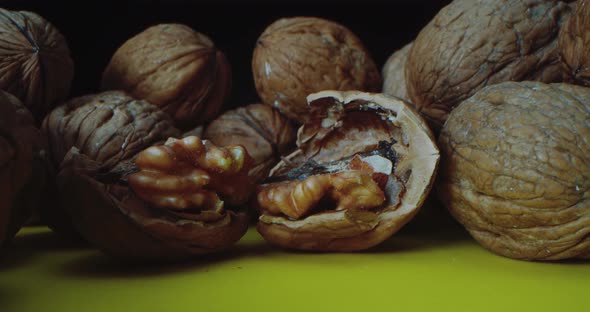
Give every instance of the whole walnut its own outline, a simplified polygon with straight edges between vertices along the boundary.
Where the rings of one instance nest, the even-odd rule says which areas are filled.
[[[223,53],[217,49],[209,38],[185,25],[177,24],[161,24],[150,27],[127,41],[117,50],[103,73],[102,82],[102,89],[125,90],[138,99],[144,99],[158,106],[172,117],[177,127],[185,130],[190,129],[209,121],[217,115],[229,95],[231,86],[231,71],[229,63]]]
[[[324,19],[309,17],[281,18],[266,28],[257,41],[253,56],[252,67],[256,89],[263,103],[277,108],[289,118],[302,122],[306,121],[308,113],[306,98],[308,94],[324,90],[344,90],[379,91],[381,87],[381,79],[378,69],[358,37],[344,26]]]
[[[147,101],[136,100],[122,91],[110,91],[72,99],[57,108],[44,120],[43,129],[49,139],[51,153],[54,164],[59,165],[57,183],[62,211],[53,212],[66,218],[86,240],[112,256],[133,260],[173,260],[226,248],[241,237],[247,229],[247,216],[226,206],[241,203],[249,197],[249,191],[244,176],[251,163],[243,147],[220,149],[189,137],[181,140],[170,139],[181,135],[169,116]],[[225,180],[235,181],[243,187],[239,188]]]
[[[65,38],[52,24],[35,13],[23,11],[11,11],[0,8],[0,72],[0,89],[15,95],[32,113],[38,124],[55,105],[68,96],[74,72],[74,67]]]
[[[556,260],[568,258],[590,258],[590,129],[590,89],[567,84],[546,84],[538,82],[506,82],[484,88],[453,110],[443,129],[439,138],[442,160],[438,190],[439,197],[457,220],[464,225],[473,237],[487,249],[507,257],[531,260]]]
[[[590,2],[586,0],[578,0],[575,12],[565,23],[561,29],[559,36],[559,47],[561,56],[567,75],[567,81],[572,82],[586,86],[590,86],[590,54],[587,52],[590,47]]]
[[[438,164],[439,154],[431,132],[422,118],[401,100],[381,94],[364,93],[355,91],[325,91],[309,95],[310,119],[298,130],[297,150],[283,158],[272,170],[268,179],[257,187],[255,204],[261,214],[257,226],[258,231],[269,243],[288,248],[322,251],[355,251],[370,248],[390,237],[414,217],[423,203],[434,181]]]
[[[35,126],[34,118],[28,109],[15,97],[3,91],[0,91],[0,247],[13,237],[30,214],[33,207],[27,204],[40,195],[34,192],[41,190],[35,187],[39,181],[37,174],[39,168],[35,163],[43,146],[39,130]]]
[[[407,93],[405,70],[409,52],[412,46],[412,42],[407,44],[400,49],[394,52],[387,60],[382,70],[383,81],[383,88],[382,92],[389,95],[397,97],[409,103],[409,97]]]
[[[453,108],[485,86],[507,81],[536,80],[546,82],[563,81],[564,74],[559,58],[557,40],[560,27],[573,11],[567,1],[544,0],[456,0],[440,11],[430,23],[419,33],[409,53],[406,68],[406,76],[407,90],[411,101],[426,118],[434,129],[439,130]]]
[[[242,144],[254,160],[254,167],[249,174],[255,181],[261,181],[266,178],[271,168],[279,162],[281,156],[291,150],[294,146],[296,135],[296,128],[290,121],[277,110],[264,104],[253,104],[228,111],[221,115],[206,128],[203,137],[218,145],[225,146],[233,144]]]

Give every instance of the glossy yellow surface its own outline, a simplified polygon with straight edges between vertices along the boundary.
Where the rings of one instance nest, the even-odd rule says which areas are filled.
[[[156,266],[132,266],[120,264],[95,250],[69,246],[45,228],[27,228],[20,233],[11,247],[6,250],[0,261],[0,312],[53,311],[319,311],[587,311],[590,286],[590,262],[533,263],[513,260],[494,255],[480,247],[460,228],[448,224],[444,226],[422,228],[411,226],[377,248],[367,252],[352,254],[325,254],[285,251],[268,246],[253,229],[231,250],[221,255],[211,256],[190,263]]]

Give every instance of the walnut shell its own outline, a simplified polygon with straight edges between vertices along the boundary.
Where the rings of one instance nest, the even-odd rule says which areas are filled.
[[[536,80],[546,82],[562,81],[564,74],[560,64],[557,43],[559,28],[571,13],[571,6],[564,1],[546,0],[476,0],[455,0],[439,12],[435,17],[419,34],[415,40],[407,60],[406,75],[407,90],[412,103],[425,117],[434,129],[440,129],[454,107],[485,86],[507,81]]]
[[[587,51],[590,46],[590,3],[586,0],[579,0],[577,4],[575,12],[564,24],[560,31],[559,38],[559,46],[561,58],[566,68],[567,80],[579,84],[586,86],[590,86],[590,56]]]
[[[15,97],[5,92],[0,90],[0,246],[12,238],[20,228],[24,221],[30,214],[32,206],[26,205],[27,201],[38,196],[28,191],[36,182],[35,167],[36,156],[39,152],[41,140],[40,131],[34,126],[34,118],[28,109]]]
[[[172,120],[155,106],[145,101],[135,100],[123,91],[109,91],[101,93],[78,97],[65,102],[48,114],[42,125],[42,131],[48,142],[48,151],[55,177],[66,154],[74,147],[92,161],[99,162],[103,168],[113,168],[121,162],[130,159],[142,150],[151,145],[165,140],[171,136],[177,136],[180,132],[172,125]],[[43,207],[41,212],[44,220],[56,232],[67,238],[79,238],[79,231],[74,228],[69,214],[63,205],[50,205]],[[59,189],[53,193],[62,193]]]
[[[209,124],[204,133],[204,138],[208,139],[217,145],[224,146],[235,144],[242,144],[254,160],[254,167],[249,174],[254,180],[259,182],[268,176],[270,169],[278,163],[281,156],[291,150],[294,146],[296,135],[296,128],[286,117],[280,114],[278,110],[263,104],[252,104],[247,106],[228,111]]]
[[[177,24],[161,24],[150,27],[127,41],[115,52],[102,77],[102,88],[106,90],[111,89],[125,90],[137,99],[144,99],[158,106],[172,117],[177,127],[183,129],[190,129],[213,119],[229,96],[231,85],[231,71],[228,61],[222,52],[217,49],[209,38],[185,25]]]
[[[387,172],[375,175],[376,171],[371,173],[384,192],[385,200],[377,209],[362,207],[351,209],[331,209],[331,203],[319,198],[315,207],[302,218],[293,218],[263,210],[256,228],[268,242],[279,246],[298,249],[328,251],[351,251],[367,249],[380,243],[391,236],[412,218],[418,211],[430,189],[436,173],[439,156],[433,137],[424,120],[403,101],[386,95],[355,92],[323,91],[309,96],[310,119],[298,131],[297,150],[281,161],[271,172],[271,181],[259,187],[258,198],[260,205],[260,195],[269,194],[269,188],[276,188],[277,199],[282,200],[281,189],[288,183],[297,183],[326,174],[345,174],[358,171],[348,169],[357,156],[377,156],[386,163],[390,160]],[[351,194],[345,189],[340,189],[341,194],[336,194],[340,199]],[[317,192],[314,188],[304,190],[303,195]],[[361,193],[368,191],[372,186],[366,184]],[[332,176],[332,180],[343,176]]]
[[[281,18],[266,28],[257,41],[253,56],[252,67],[256,89],[263,103],[277,108],[288,117],[303,123],[308,115],[306,99],[308,94],[328,89],[343,90],[380,91],[381,79],[378,69],[360,40],[356,35],[342,25],[324,19],[309,17]]]
[[[507,257],[531,260],[554,260],[577,257],[588,258],[590,254],[590,144],[590,89],[566,84],[546,84],[538,82],[507,82],[485,88],[453,110],[439,137],[439,143],[443,160],[437,186],[439,197],[457,220],[464,225],[473,237],[487,249]]]
[[[382,70],[383,81],[383,93],[388,95],[397,97],[407,102],[410,102],[407,91],[405,75],[405,70],[409,52],[412,46],[413,42],[407,44],[400,49],[394,52],[387,60]]]
[[[74,72],[74,67],[65,38],[52,24],[35,13],[23,11],[11,11],[0,8],[0,53],[2,57],[0,61],[0,88],[18,97],[32,113],[39,124],[46,114],[60,101],[68,96]]]

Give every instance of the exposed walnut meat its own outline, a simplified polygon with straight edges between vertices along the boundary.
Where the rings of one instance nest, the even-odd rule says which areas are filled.
[[[406,77],[407,89],[411,102],[425,117],[433,129],[440,130],[451,110],[483,87],[507,81],[535,80],[545,82],[555,82],[563,80],[564,72],[559,60],[558,45],[558,34],[561,26],[571,14],[571,1],[541,0],[455,0],[439,12],[427,26],[419,33],[410,50],[406,66]]]
[[[335,203],[334,210],[355,209],[370,209],[380,206],[385,200],[385,195],[369,173],[362,171],[346,171],[338,173],[314,175],[302,181],[292,181],[280,182],[263,185],[257,192],[257,201],[260,207],[265,213],[286,215],[292,218],[297,219],[309,213],[323,199],[327,199]]]
[[[381,79],[380,74],[373,60],[359,38],[347,28],[335,22],[315,17],[295,17],[279,19],[265,29],[257,41],[253,56],[252,67],[256,89],[263,103],[277,108],[288,117],[303,123],[309,115],[306,103],[307,94],[325,90],[358,90],[375,92],[381,90]]]
[[[562,61],[565,66],[568,80],[585,86],[590,86],[590,53],[587,52],[590,48],[590,1],[584,0],[578,0],[575,12],[565,23],[561,29],[559,36],[559,48]]]
[[[42,121],[44,117],[58,102],[63,100],[68,96],[74,72],[74,67],[65,38],[51,23],[35,13],[23,11],[11,11],[0,8],[0,37],[1,41],[0,48],[0,88],[18,97],[32,113],[38,124]]]
[[[248,174],[253,162],[243,146],[237,145],[220,148],[207,141],[203,141],[193,135],[180,140],[170,139],[162,146],[153,146],[140,153],[134,161],[140,170],[127,178],[131,186],[140,198],[158,207],[176,209],[192,209],[221,211],[224,203],[220,197],[234,205],[243,204],[253,190],[253,185],[248,178]]]
[[[157,106],[172,117],[177,127],[186,130],[210,121],[216,116],[227,99],[231,88],[231,68],[223,52],[217,49],[211,39],[185,25],[179,24],[160,24],[148,28],[125,42],[114,54],[103,74],[101,87],[106,90],[125,90],[138,99],[146,100]]]
[[[254,166],[250,172],[250,176],[256,181],[261,181],[268,176],[269,171],[279,161],[281,156],[285,154],[293,148],[296,136],[296,128],[290,121],[277,110],[269,106],[261,104],[252,104],[247,106],[228,111],[223,114],[206,127],[203,137],[217,145],[224,146],[235,144],[243,145],[254,160]]]

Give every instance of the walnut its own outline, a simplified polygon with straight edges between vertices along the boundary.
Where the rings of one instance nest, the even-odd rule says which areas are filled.
[[[210,210],[220,212],[224,204],[220,196],[230,204],[235,205],[243,204],[252,192],[254,185],[248,177],[248,172],[254,162],[242,145],[233,145],[221,149],[207,140],[201,140],[193,135],[180,140],[170,139],[162,146],[153,146],[140,153],[135,160],[136,164],[140,171],[128,177],[130,185],[138,196],[147,202],[157,207],[181,210],[189,209]]]
[[[74,72],[73,64],[66,41],[60,32],[49,22],[35,13],[23,11],[11,11],[0,8],[0,55],[0,88],[18,97],[31,112],[39,124],[46,114],[59,102],[68,96]]]
[[[302,122],[306,121],[308,114],[306,103],[306,95],[323,90],[346,90],[379,91],[381,87],[381,79],[378,69],[358,37],[348,29],[334,22],[318,18],[307,17],[281,18],[266,28],[257,41],[253,56],[252,67],[256,89],[263,103],[277,108],[289,118]]]
[[[590,45],[590,34],[588,31],[590,28],[590,3],[586,0],[579,0],[577,4],[575,12],[565,23],[560,31],[559,38],[559,46],[561,58],[566,70],[568,82],[574,82],[586,86],[590,86],[590,57],[587,52]]]
[[[206,127],[203,137],[210,140],[216,144],[222,146],[233,144],[242,144],[254,160],[254,166],[249,174],[255,181],[259,182],[266,178],[271,168],[278,163],[280,157],[292,149],[294,145],[296,134],[296,129],[292,123],[275,109],[269,106],[261,104],[253,104],[228,111],[223,114]]]
[[[507,81],[536,80],[546,82],[562,81],[564,74],[559,59],[557,40],[560,27],[570,15],[572,6],[565,1],[545,0],[522,0],[518,1],[506,0],[456,0],[441,10],[435,17],[419,34],[410,50],[406,66],[406,83],[410,100],[436,130],[441,128],[450,111],[462,101],[466,99],[485,86]]]
[[[223,53],[217,49],[208,37],[184,25],[176,24],[160,24],[149,28],[125,42],[115,53],[103,74],[102,81],[102,89],[116,89],[128,91],[133,97],[146,100],[158,106],[173,118],[176,126],[184,130],[193,128],[214,118],[229,95],[231,84],[231,72],[230,67]]]
[[[439,138],[439,144],[443,158],[437,189],[440,198],[456,219],[465,226],[472,236],[487,249],[507,257],[531,260],[556,260],[568,258],[590,258],[590,147],[590,89],[566,84],[546,84],[538,82],[507,82],[484,88],[451,112]]]
[[[356,92],[325,91],[308,96],[310,118],[298,131],[297,150],[285,157],[271,171],[269,179],[256,190],[256,205],[261,213],[257,228],[264,238],[272,244],[296,249],[330,251],[352,251],[370,248],[390,237],[416,214],[429,191],[436,172],[438,161],[438,151],[432,135],[425,122],[403,101],[386,95]]]
[[[35,200],[39,197],[43,185],[39,186],[43,176],[39,177],[39,167],[37,163],[43,147],[43,142],[39,131],[34,124],[34,118],[28,109],[15,97],[3,91],[0,91],[0,246],[10,240],[16,233],[30,214]]]
[[[384,80],[383,85],[383,93],[397,97],[409,103],[409,97],[407,93],[405,74],[406,63],[409,52],[412,46],[412,42],[407,44],[400,49],[394,52],[387,60],[382,70],[382,75]]]

